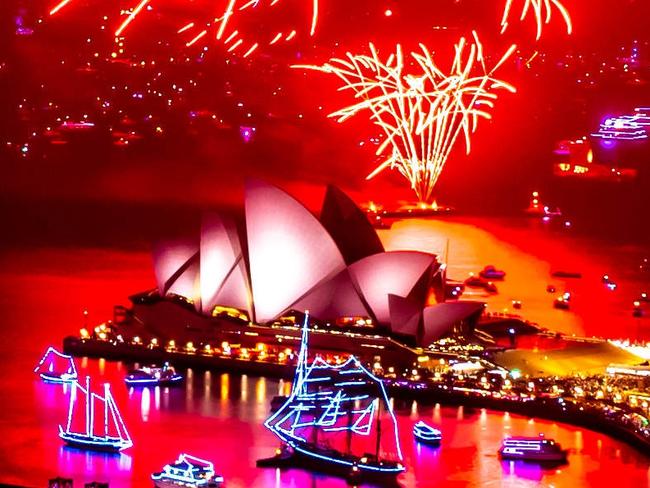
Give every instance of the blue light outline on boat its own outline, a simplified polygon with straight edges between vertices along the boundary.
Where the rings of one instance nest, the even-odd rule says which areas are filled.
[[[207,485],[212,479],[218,483],[222,483],[225,479],[220,475],[216,475],[213,463],[209,461],[184,453],[182,453],[173,465],[169,464],[165,465],[160,473],[151,475],[151,480],[160,480],[164,478],[171,478],[177,481],[195,486]],[[208,478],[198,479],[191,477],[193,471],[200,470],[195,466],[191,462],[201,463],[208,466],[204,467],[209,473]],[[189,467],[185,470],[175,467],[175,465],[185,462]],[[180,475],[173,473],[173,469],[180,471],[184,474]]]
[[[378,383],[384,403],[392,421],[397,453],[400,462],[397,468],[385,468],[366,465],[362,463],[358,464],[310,452],[296,445],[296,441],[306,442],[306,439],[286,430],[276,426],[298,412],[298,418],[301,408],[306,411],[310,408],[301,406],[284,415],[281,421],[276,421],[282,412],[282,407],[272,415],[264,422],[265,426],[281,440],[289,445],[295,450],[319,459],[350,466],[356,465],[360,468],[380,472],[400,472],[404,471],[402,450],[400,445],[397,422],[383,382],[364,367],[355,356],[350,356],[346,361],[339,365],[330,365],[321,358],[317,356],[311,365],[307,365],[308,330],[308,313],[306,313],[302,329],[301,343],[294,385],[285,405],[294,400],[300,393],[306,383],[322,380],[320,378],[312,379],[308,378],[312,371],[320,369],[334,370],[339,374],[361,373]],[[307,398],[312,398],[316,395],[306,393]],[[352,364],[356,369],[344,369]],[[375,404],[381,398],[376,398],[371,405]],[[347,427],[340,430],[353,430]],[[312,422],[305,425],[313,425]],[[297,424],[293,424],[294,430]]]
[[[116,406],[110,390],[110,383],[104,383],[104,395],[103,397],[90,391],[90,377],[86,376],[86,389],[77,381],[72,382],[66,426],[65,430],[59,424],[59,436],[62,440],[91,446],[100,446],[116,448],[120,451],[133,446],[133,442],[127,430],[123,420]],[[73,408],[76,398],[78,388],[86,397],[86,433],[82,433],[70,432],[72,422]],[[93,400],[95,399],[104,402],[104,424],[105,436],[96,436],[93,431],[95,414]],[[108,435],[108,414],[109,410],[115,420],[117,429],[118,437]]]
[[[70,365],[65,373],[55,376],[51,376],[46,373],[39,372],[40,378],[47,382],[56,383],[70,383],[77,380],[78,375],[73,357],[60,352],[50,345],[34,369],[34,372],[37,373],[39,369],[46,361],[51,353],[53,353],[58,356],[69,361]]]
[[[441,441],[442,437],[442,432],[425,423],[424,421],[420,420],[414,425],[413,432],[414,437],[419,441],[430,442],[437,442]]]

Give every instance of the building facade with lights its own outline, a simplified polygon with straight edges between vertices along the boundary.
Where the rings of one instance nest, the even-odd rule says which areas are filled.
[[[154,266],[157,288],[131,297],[134,306],[126,315],[130,327],[122,327],[122,336],[137,335],[138,339],[177,344],[234,344],[254,350],[297,345],[300,334],[295,324],[300,322],[305,310],[309,310],[314,329],[313,346],[317,349],[362,355],[364,349],[373,355],[417,358],[416,349],[427,345],[460,326],[471,326],[483,312],[483,304],[474,302],[444,302],[444,268],[433,254],[414,251],[385,251],[379,238],[363,212],[340,189],[328,187],[319,219],[288,194],[275,186],[256,180],[246,183],[244,227],[240,228],[230,219],[216,214],[204,215],[199,239],[161,242],[154,249]]]

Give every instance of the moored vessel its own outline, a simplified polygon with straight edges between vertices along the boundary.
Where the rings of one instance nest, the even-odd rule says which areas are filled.
[[[37,365],[34,370],[44,381],[55,383],[70,383],[77,380],[78,374],[72,356],[64,354],[58,351],[53,347],[49,347]]]
[[[209,461],[184,453],[179,456],[175,463],[165,465],[161,471],[151,475],[155,488],[198,487],[215,488],[221,486],[224,481],[223,476],[216,474],[213,463]]]
[[[68,446],[84,449],[115,452],[131,447],[133,444],[110,391],[110,384],[104,383],[104,396],[93,393],[90,388],[90,378],[86,376],[86,388],[82,387],[77,381],[73,382],[70,397],[67,422],[65,428],[59,424],[59,436]],[[84,397],[84,408],[81,412],[77,405],[77,396]],[[79,423],[82,419],[86,427],[82,430],[76,430],[75,424]],[[95,421],[99,421],[100,428],[96,430]]]
[[[511,460],[519,459],[529,461],[559,463],[566,462],[567,458],[567,451],[562,449],[560,444],[551,439],[547,439],[542,434],[538,437],[512,437],[504,439],[503,443],[498,453],[502,459]]]
[[[418,421],[414,426],[413,430],[413,434],[416,441],[420,443],[429,445],[436,446],[440,445],[442,439],[442,435],[441,431],[429,425],[423,421]]]
[[[127,375],[124,380],[127,386],[168,386],[180,383],[185,379],[181,374],[176,372],[174,368],[165,362],[163,367],[150,366],[146,366],[130,371]]]
[[[309,366],[307,359],[307,328],[308,316],[303,326],[302,341],[293,389],[287,400],[264,424],[284,443],[276,452],[275,456],[257,461],[257,467],[296,467],[342,477],[354,482],[378,482],[384,484],[395,483],[397,476],[404,471],[395,418],[382,381],[374,376],[353,356],[342,364],[332,365],[317,357]],[[389,418],[384,421],[382,413]]]

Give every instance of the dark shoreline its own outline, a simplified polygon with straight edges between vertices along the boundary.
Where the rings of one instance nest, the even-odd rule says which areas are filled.
[[[502,411],[559,422],[589,429],[607,435],[624,442],[640,451],[644,455],[650,454],[650,441],[638,435],[629,429],[603,417],[602,413],[587,411],[579,404],[566,400],[561,403],[557,398],[541,398],[524,401],[515,401],[504,399],[497,399],[482,395],[453,391],[441,387],[437,388],[416,389],[402,386],[389,385],[389,393],[397,399],[408,400],[416,400],[423,403],[439,403],[449,405],[458,405]],[[108,342],[87,340],[83,341],[70,335],[63,340],[63,349],[66,354],[132,362],[153,361],[171,361],[177,367],[194,367],[276,378],[292,379],[294,374],[294,366],[275,363],[200,355],[190,355],[179,352],[168,352],[162,349],[145,349],[141,346],[121,344],[118,346]]]

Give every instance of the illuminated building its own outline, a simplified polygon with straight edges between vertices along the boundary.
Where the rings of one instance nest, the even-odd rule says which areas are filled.
[[[204,352],[209,344],[235,344],[248,356],[260,354],[260,345],[273,349],[263,354],[290,356],[299,340],[299,331],[294,325],[308,309],[314,325],[313,342],[316,349],[347,353],[355,351],[412,361],[418,358],[413,346],[423,347],[459,327],[471,327],[485,308],[478,302],[443,302],[444,272],[434,254],[412,251],[386,252],[363,212],[340,190],[329,186],[319,220],[294,198],[278,188],[260,181],[248,181],[245,191],[245,228],[240,229],[230,219],[214,214],[204,216],[199,241],[177,240],[159,244],[154,248],[154,264],[157,288],[131,297],[133,307],[122,321],[120,336],[127,342],[134,336],[145,343],[191,344]]]

